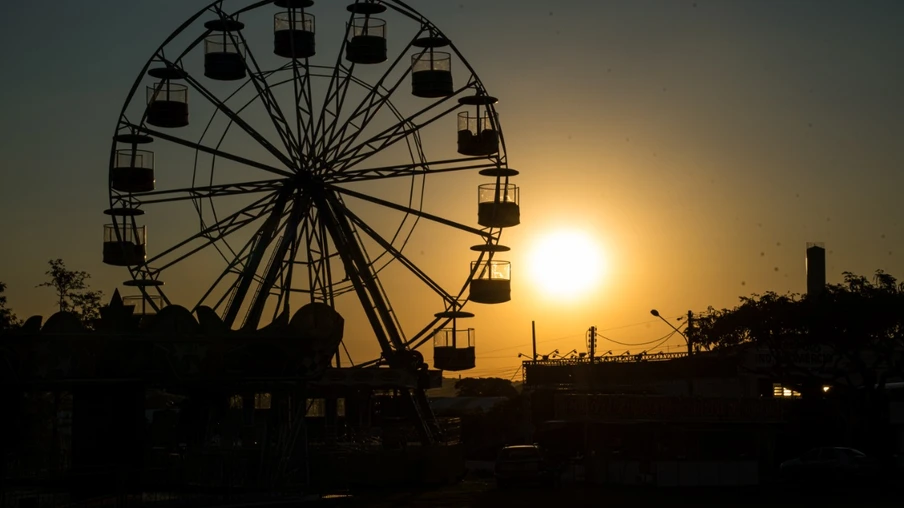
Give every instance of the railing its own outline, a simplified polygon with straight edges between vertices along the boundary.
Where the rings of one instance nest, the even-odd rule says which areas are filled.
[[[664,361],[677,359],[687,357],[687,352],[670,352],[666,353],[642,353],[634,355],[604,356],[596,357],[592,360],[594,364],[616,363],[632,363],[648,361]],[[591,360],[588,356],[583,358],[569,358],[526,360],[522,362],[523,366],[560,366],[587,365],[591,364]]]

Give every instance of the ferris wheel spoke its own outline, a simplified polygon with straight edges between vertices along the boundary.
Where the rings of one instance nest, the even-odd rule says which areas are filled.
[[[177,201],[207,199],[239,194],[251,194],[263,192],[273,192],[280,189],[286,183],[286,179],[276,179],[253,182],[216,185],[168,190],[153,191],[133,196],[134,202],[139,205],[146,205]]]
[[[337,156],[330,171],[340,172],[365,160],[392,145],[418,132],[422,129],[459,108],[457,104],[438,113],[418,123],[414,121],[416,119],[444,103],[448,97],[416,113],[353,147],[347,148]],[[348,145],[355,140],[356,135],[348,140]]]
[[[403,177],[410,177],[420,175],[461,171],[475,171],[498,168],[498,164],[489,161],[484,157],[471,157],[467,158],[428,162],[419,162],[407,164],[362,169],[348,170],[331,176],[328,181],[332,183],[349,183],[370,180]]]
[[[317,141],[312,147],[312,153],[321,154],[320,158],[326,157],[329,152],[328,148],[331,144],[344,106],[350,84],[356,81],[353,75],[354,64],[349,68],[345,68],[340,60],[346,42],[343,42],[343,47],[329,83],[325,101],[320,113],[315,131]],[[335,109],[331,110],[330,105],[334,105]]]
[[[158,138],[196,150],[252,167],[287,177],[295,176],[289,171],[255,161],[226,152],[218,148],[212,148],[199,143],[190,141],[149,128],[145,125],[137,125],[126,122],[124,123],[136,131],[154,137]]]
[[[185,80],[188,83],[214,106],[231,120],[236,125],[237,125],[275,157],[288,167],[293,167],[294,163],[285,153],[281,151],[257,131],[234,111],[211,92],[199,82],[190,75],[186,75]]]
[[[306,113],[309,118],[311,115],[309,102],[306,98],[306,81],[310,78],[307,69],[302,75],[298,59],[291,59],[293,96],[293,107],[295,114],[296,129],[300,148],[298,154],[300,159],[308,160],[308,154],[310,153],[311,137],[310,129],[308,126],[311,122],[303,122]],[[306,108],[301,106],[304,101]]]
[[[327,132],[333,132],[340,116],[350,83],[354,80],[353,75],[354,63],[349,67],[345,67],[343,59],[348,41],[346,37],[343,37],[329,81],[319,116],[316,120],[312,119],[311,153],[323,160],[323,152],[329,144],[327,140]],[[347,26],[351,26],[355,16],[355,12],[350,12]],[[327,125],[327,114],[331,114],[332,118]],[[335,111],[330,111],[330,104],[335,104]]]
[[[379,198],[348,189],[337,185],[327,184],[327,187],[341,194],[367,201],[389,208],[403,212],[464,231],[475,235],[485,239],[491,239],[495,236],[489,232],[478,229],[416,209],[409,206],[402,205]]]
[[[368,126],[371,120],[384,105],[390,104],[390,98],[396,90],[410,73],[410,68],[400,76],[394,85],[388,89],[384,88],[384,84],[407,54],[408,50],[412,47],[414,43],[424,32],[423,27],[408,43],[373,86],[365,86],[370,89],[367,94],[351,114],[340,130],[336,133],[336,126],[341,116],[341,107],[334,112],[330,128],[330,137],[325,145],[323,158],[327,159],[334,153],[342,149],[350,126],[356,127],[355,136]],[[360,84],[364,83],[352,76],[352,72],[348,72],[345,83],[346,89],[350,81],[354,80]],[[355,120],[363,114],[364,118],[360,125],[356,125]]]
[[[378,244],[429,287],[433,291],[443,298],[443,300],[449,303],[455,303],[455,298],[447,292],[428,275],[419,268],[412,262],[399,250],[395,248],[391,242],[386,240],[363,220],[351,211],[346,208],[345,212],[358,229],[363,231]]]
[[[159,268],[160,271],[177,263],[215,242],[260,219],[257,213],[265,213],[273,204],[277,193],[272,193],[266,196],[218,221],[213,225],[205,227],[197,233],[169,248],[148,259],[146,264],[151,264],[181,249],[193,241],[203,239],[206,243]]]
[[[330,139],[325,143],[324,154],[323,158],[328,159],[333,157],[348,144],[348,140],[357,135],[362,131],[384,106],[392,107],[389,101],[391,93],[374,95],[370,93],[361,104],[358,110],[349,117],[341,128],[337,131],[335,127],[338,123],[340,116],[339,112],[333,114],[333,121],[331,125]],[[350,128],[354,130],[351,136],[348,135]],[[360,109],[363,104],[367,105]],[[395,109],[394,113],[399,113]],[[363,116],[362,120],[358,119]]]
[[[285,147],[286,151],[298,161],[302,159],[302,151],[300,147],[300,141],[301,131],[297,133],[298,139],[293,135],[292,130],[271,89],[266,80],[268,74],[261,69],[248,44],[242,33],[238,31],[238,37],[244,45],[247,56],[245,62],[251,64],[252,68],[249,73],[249,79],[255,88],[261,101]],[[236,42],[235,37],[232,42]]]

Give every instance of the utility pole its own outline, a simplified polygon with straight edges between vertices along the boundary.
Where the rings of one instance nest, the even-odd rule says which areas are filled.
[[[693,320],[693,313],[689,310],[687,314],[687,332],[685,336],[687,344],[687,353],[690,357],[693,353],[693,339],[694,335]]]
[[[596,335],[596,330],[597,330],[595,326],[591,326],[589,330],[589,345],[590,363],[592,364],[595,362],[594,357],[595,357]]]
[[[531,360],[535,362],[537,358],[536,339],[536,334],[535,321],[532,321],[532,356]]]

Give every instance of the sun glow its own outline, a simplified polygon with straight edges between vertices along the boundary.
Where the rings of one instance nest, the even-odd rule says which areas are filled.
[[[546,235],[539,239],[530,251],[529,268],[532,281],[545,296],[561,299],[572,299],[584,296],[594,289],[599,283],[606,266],[604,254],[600,246],[596,244],[590,236],[580,231],[560,230]]]

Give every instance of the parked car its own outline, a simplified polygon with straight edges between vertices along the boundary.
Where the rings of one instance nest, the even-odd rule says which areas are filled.
[[[495,475],[497,486],[504,487],[517,483],[524,483],[553,485],[557,483],[558,478],[557,469],[546,458],[539,446],[535,445],[514,445],[504,447],[497,456],[495,467]]]
[[[852,448],[840,447],[819,447],[811,450],[797,458],[788,460],[780,464],[780,474],[783,480],[791,482],[861,482],[877,478],[879,471],[878,464],[860,451]]]

